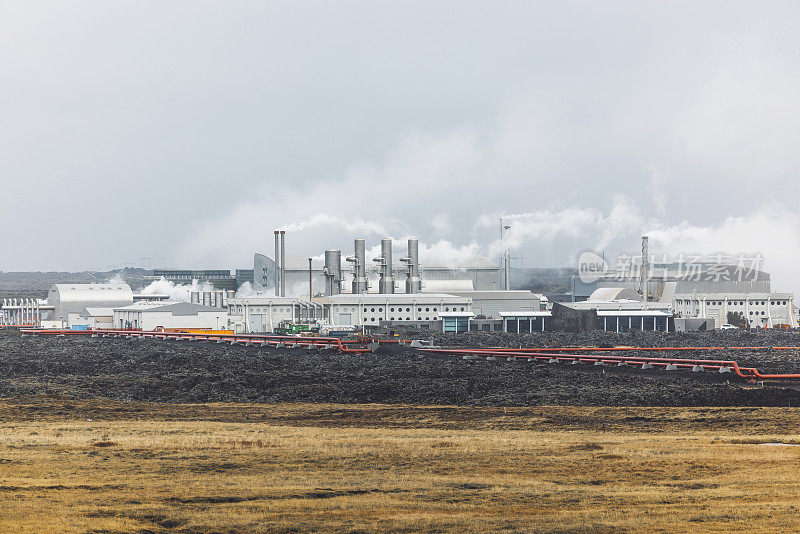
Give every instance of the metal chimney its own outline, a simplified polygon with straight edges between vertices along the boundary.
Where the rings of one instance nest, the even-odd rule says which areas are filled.
[[[357,294],[368,293],[368,282],[366,277],[365,252],[365,241],[361,238],[356,238],[354,241],[354,245],[355,257],[345,258],[354,264],[352,288],[352,293]]]
[[[411,237],[408,241],[408,251],[407,256],[401,259],[407,266],[406,293],[420,293],[422,282],[420,276],[420,272],[418,254],[418,240]]]
[[[285,297],[286,295],[285,288],[286,290],[286,284],[285,277],[286,273],[285,266],[285,231],[281,230],[280,233],[280,246],[281,250],[280,252],[281,274],[281,287],[280,296]]]
[[[212,291],[204,291],[203,294],[203,305],[206,306],[211,306],[212,295]]]
[[[392,270],[392,240],[389,238],[383,238],[381,241],[381,257],[373,260],[379,263],[381,267],[379,286],[379,293],[384,294],[390,294],[394,293],[394,280]]]
[[[342,279],[341,272],[341,251],[337,249],[330,249],[325,251],[325,265],[323,270],[325,277],[325,292],[327,296],[341,294],[341,283]]]
[[[643,296],[644,301],[647,302],[648,294],[649,264],[648,238],[646,235],[642,237],[642,252],[640,274],[639,288],[640,292]]]
[[[275,230],[274,233],[274,247],[275,251],[274,253],[275,275],[274,274],[275,282],[275,296],[280,296],[280,264],[279,253],[280,255],[279,246],[279,231]]]
[[[215,298],[215,304],[214,302],[215,307],[220,308],[224,307],[224,298],[225,292],[222,290],[217,290],[214,292]]]

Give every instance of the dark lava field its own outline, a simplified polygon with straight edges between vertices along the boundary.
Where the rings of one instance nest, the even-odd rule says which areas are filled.
[[[624,406],[777,406],[800,405],[800,384],[748,384],[732,375],[576,365],[497,361],[466,361],[458,358],[428,356],[404,347],[383,348],[371,355],[346,355],[324,351],[311,354],[304,349],[281,349],[174,340],[23,336],[6,330],[0,332],[0,397],[42,395],[176,403],[259,402],[391,403],[502,406],[567,405]],[[733,331],[678,334],[640,333],[616,335],[601,332],[576,334],[535,334],[475,333],[435,336],[434,341],[441,345],[474,347],[503,346],[507,347],[598,346],[800,346],[800,334],[789,332],[748,332]],[[800,372],[800,350],[759,350],[682,353],[686,358],[731,359],[766,372]]]

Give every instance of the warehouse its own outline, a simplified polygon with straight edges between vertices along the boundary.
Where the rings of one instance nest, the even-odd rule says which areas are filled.
[[[53,306],[52,319],[68,323],[70,314],[76,317],[88,307],[112,308],[130,305],[134,303],[134,295],[129,285],[123,282],[113,283],[87,284],[54,284],[48,292],[48,304]]]
[[[794,295],[790,293],[696,293],[694,294],[676,294],[674,311],[677,317],[688,318],[699,317],[713,319],[717,325],[729,323],[728,313],[736,314],[748,323],[748,327],[769,328],[782,327],[797,328],[798,322],[794,310]]]
[[[219,330],[228,328],[228,315],[225,309],[184,302],[178,303],[140,302],[127,306],[113,309],[113,322],[115,328],[151,331],[161,329],[204,329]]]

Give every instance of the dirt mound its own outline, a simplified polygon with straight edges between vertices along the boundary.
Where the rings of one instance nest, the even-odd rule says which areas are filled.
[[[402,347],[382,348],[378,353],[357,356],[326,352],[310,353],[304,350],[251,347],[186,341],[72,337],[11,337],[0,333],[0,397],[48,393],[83,398],[102,397],[125,401],[188,402],[281,402],[392,403],[521,406],[556,404],[569,405],[730,406],[782,406],[800,403],[799,391],[777,387],[754,388],[715,373],[694,374],[587,366],[555,365],[500,361],[467,361],[450,357],[430,357]],[[797,355],[773,365],[800,368]],[[461,339],[462,344],[474,341],[477,335],[470,334]],[[748,356],[755,359],[772,355],[754,353]],[[520,345],[505,337],[508,346]]]

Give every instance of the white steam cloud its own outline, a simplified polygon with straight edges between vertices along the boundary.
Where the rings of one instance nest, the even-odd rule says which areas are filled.
[[[162,277],[152,282],[140,292],[145,295],[169,295],[168,301],[175,302],[190,302],[191,291],[214,291],[214,286],[209,282],[198,283],[198,280],[193,280],[191,284],[177,284]]]

